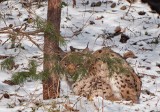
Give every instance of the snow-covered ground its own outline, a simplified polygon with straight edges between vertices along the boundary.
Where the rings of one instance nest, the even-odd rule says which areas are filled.
[[[61,98],[45,101],[42,100],[42,83],[39,81],[34,81],[28,80],[25,84],[19,85],[9,85],[3,82],[6,80],[10,80],[13,73],[19,71],[23,70],[28,66],[28,61],[35,57],[39,64],[38,71],[42,70],[43,53],[31,42],[25,37],[22,39],[22,45],[26,49],[13,48],[15,49],[9,49],[11,42],[6,40],[8,39],[8,34],[0,33],[0,56],[16,56],[15,62],[20,67],[11,71],[3,70],[0,71],[0,112],[56,112],[59,110],[61,112],[73,111],[86,112],[160,112],[160,18],[158,14],[152,13],[149,7],[145,4],[138,2],[132,5],[128,14],[126,15],[129,5],[125,0],[103,0],[101,7],[91,7],[91,3],[98,0],[89,0],[89,5],[82,5],[88,1],[86,0],[77,0],[77,6],[72,9],[72,0],[64,0],[69,5],[62,8],[61,27],[61,34],[67,41],[67,45],[62,47],[63,50],[70,50],[68,46],[73,46],[77,48],[85,48],[88,42],[90,50],[96,50],[104,46],[109,46],[116,52],[122,55],[127,51],[132,51],[138,58],[128,58],[127,60],[137,74],[141,75],[142,85],[142,91],[139,104],[133,104],[130,102],[123,101],[115,102],[108,101],[98,97],[90,101],[83,97],[75,96],[70,92],[70,90],[65,81],[61,81]],[[22,7],[18,0],[7,0],[9,1],[0,3],[0,31],[7,25],[11,24],[15,27],[19,27],[25,22],[24,19],[30,17],[35,17],[35,14],[45,19],[47,14],[47,3],[43,2],[41,7],[37,9],[35,5],[30,9]],[[120,42],[121,35],[115,36],[111,38],[107,38],[109,34],[113,34],[119,25],[123,31],[130,39],[125,43]],[[34,37],[34,40],[43,48],[43,35]],[[25,31],[30,31],[34,30],[33,22]],[[111,8],[112,3],[116,3],[116,7]],[[121,10],[122,6],[126,6],[127,10]],[[140,11],[145,12],[144,16],[139,14]],[[0,58],[0,62],[4,61]],[[55,108],[57,111],[53,111]]]

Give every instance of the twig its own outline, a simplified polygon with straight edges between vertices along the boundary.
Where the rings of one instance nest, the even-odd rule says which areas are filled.
[[[2,46],[8,41],[11,39],[9,37],[7,40],[2,43]]]
[[[78,36],[80,33],[81,35],[81,33],[86,26],[87,28],[87,24],[90,19],[94,14],[95,13],[92,13],[85,23],[84,23],[82,27],[75,31],[73,32],[72,30],[73,34],[73,35],[67,38],[73,38],[71,37]]]
[[[128,11],[126,12],[126,16],[127,16],[130,10],[132,3],[130,3]]]
[[[136,41],[133,43],[130,44],[132,45],[139,42],[143,41],[147,41],[147,40],[159,38],[160,37],[151,37],[153,38],[149,38]]]
[[[43,32],[41,30],[37,30],[28,32],[25,32],[21,31],[21,30],[24,25],[25,24],[22,24],[21,29],[20,29],[17,31],[15,31],[16,29],[11,30],[13,31],[9,30],[6,31],[6,29],[2,29],[1,28],[0,33],[7,33],[13,35],[17,35],[17,33],[19,37],[21,35],[25,36],[35,45],[42,51],[44,51],[40,48],[39,44],[38,44],[34,41],[30,35],[36,35],[38,33]],[[13,37],[11,37],[5,41],[2,45],[3,45],[11,38]]]
[[[22,33],[24,35],[35,45],[42,51],[44,51],[40,48],[39,44],[36,43],[27,33],[21,32],[19,33]]]

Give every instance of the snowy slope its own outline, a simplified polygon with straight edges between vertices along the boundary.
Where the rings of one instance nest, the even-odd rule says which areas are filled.
[[[153,43],[156,39],[160,42],[160,22],[159,15],[151,12],[149,7],[145,4],[141,4],[140,2],[133,4],[127,16],[126,13],[130,5],[124,0],[115,0],[111,1],[107,0],[103,0],[101,7],[90,7],[92,2],[97,2],[97,0],[89,0],[89,5],[82,5],[88,0],[77,0],[77,6],[74,8],[72,8],[72,0],[66,0],[64,1],[70,5],[62,8],[61,27],[61,33],[63,37],[67,40],[67,46],[62,46],[62,49],[69,51],[69,46],[73,46],[77,48],[85,48],[89,41],[89,48],[94,51],[104,46],[109,46],[116,52],[122,55],[127,51],[131,50],[138,58],[133,59],[133,58],[126,59],[136,72],[136,73],[140,75],[142,80],[142,91],[139,104],[133,104],[130,102],[123,101],[115,102],[108,101],[98,97],[93,99],[93,101],[90,101],[83,97],[75,96],[70,92],[70,89],[67,85],[65,81],[61,81],[61,98],[54,100],[42,101],[42,85],[40,81],[34,81],[28,80],[25,84],[19,85],[15,85],[11,86],[2,82],[5,80],[9,80],[14,72],[24,70],[27,66],[29,60],[33,59],[33,56],[37,56],[37,59],[39,64],[38,71],[42,71],[42,63],[43,53],[32,43],[26,38],[23,39],[23,45],[25,50],[17,48],[13,49],[8,49],[12,42],[8,41],[3,45],[3,44],[7,39],[9,35],[0,33],[0,55],[16,56],[16,64],[20,65],[18,69],[9,71],[5,70],[0,71],[1,78],[0,79],[0,112],[47,112],[52,109],[56,109],[62,112],[68,112],[67,108],[71,107],[74,108],[74,111],[85,112],[160,112],[160,66],[158,66],[160,63],[160,43]],[[28,12],[28,9],[24,8],[17,0],[10,0],[7,2],[0,3],[0,14],[5,16],[5,20],[1,19],[0,22],[0,29],[7,25],[12,24],[17,27],[19,27],[24,23],[24,19],[28,17],[35,17],[35,14],[45,19],[46,19],[47,3],[43,2],[42,7],[38,8],[34,5],[30,11],[30,15]],[[120,35],[108,39],[106,35],[113,34],[117,26],[120,26],[124,33],[124,34],[128,35],[130,39],[125,43],[120,43]],[[38,43],[43,47],[43,35],[34,37],[34,40]],[[33,24],[29,24],[29,26],[25,31],[30,31],[34,30]],[[140,15],[137,13],[141,11],[145,11],[145,15]],[[127,7],[127,10],[121,10],[122,5]],[[111,9],[111,5],[116,2],[116,6]],[[4,94],[11,96],[5,98]],[[0,61],[1,63],[3,59],[2,58]],[[19,17],[18,14],[22,14]],[[56,108],[53,107],[56,105]]]

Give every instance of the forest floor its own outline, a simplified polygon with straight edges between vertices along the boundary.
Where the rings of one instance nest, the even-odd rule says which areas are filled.
[[[42,2],[41,6],[33,5],[31,8],[23,6],[18,0],[9,0],[4,2],[0,3],[0,62],[3,62],[7,56],[15,56],[16,67],[11,70],[0,70],[0,112],[68,112],[72,111],[79,112],[160,112],[160,16],[157,14],[152,12],[148,6],[148,5],[138,2],[134,4],[133,3],[128,13],[129,3],[124,0],[103,0],[101,6],[91,7],[91,4],[95,1],[97,4],[97,0],[89,0],[89,4],[86,0],[77,0],[77,5],[73,9],[72,4],[72,0],[65,0],[64,2],[68,4],[67,6],[63,5],[61,17],[61,34],[66,40],[66,45],[60,47],[66,51],[70,51],[69,47],[73,46],[80,49],[84,49],[89,41],[89,49],[94,51],[105,46],[109,47],[116,52],[122,55],[128,51],[132,51],[137,58],[128,58],[127,61],[141,78],[142,82],[142,91],[139,104],[134,104],[128,101],[122,101],[112,102],[99,97],[95,98],[91,101],[83,97],[73,95],[69,87],[65,81],[61,81],[61,97],[54,100],[48,100],[44,101],[42,98],[42,82],[40,81],[27,80],[24,84],[16,85],[12,85],[9,81],[14,73],[19,71],[26,70],[29,62],[29,60],[37,60],[38,64],[38,71],[42,71],[43,53],[33,42],[36,42],[40,48],[43,48],[43,34],[29,36],[33,37],[32,42],[28,38],[23,35],[19,36],[16,42],[17,47],[11,48],[12,42],[10,38],[11,34],[11,30],[6,26],[13,25],[13,28],[18,28],[25,27],[21,24],[27,23],[27,27],[24,32],[30,32],[35,30],[34,22],[30,21],[26,21],[26,18],[35,18],[38,16],[46,20],[47,12],[47,2]],[[117,29],[122,31],[128,39],[122,39],[122,35],[113,36],[113,35]]]

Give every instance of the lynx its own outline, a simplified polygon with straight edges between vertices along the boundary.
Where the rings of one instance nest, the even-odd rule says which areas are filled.
[[[133,101],[134,103],[138,103],[141,90],[141,81],[140,79],[134,71],[124,59],[118,54],[114,52],[110,49],[105,47],[92,53],[87,54],[82,52],[83,53],[78,53],[74,52],[65,57],[62,62],[64,66],[65,71],[67,71],[67,73],[68,81],[71,82],[72,88],[74,93],[77,95],[83,96],[88,98],[93,97],[101,96],[105,99],[113,101],[121,101],[119,100]],[[72,62],[69,58],[69,56],[73,55],[73,54],[78,57],[80,59],[79,63]],[[76,72],[81,69],[82,69],[83,72]],[[77,80],[72,80],[72,82],[70,78],[74,78]]]

